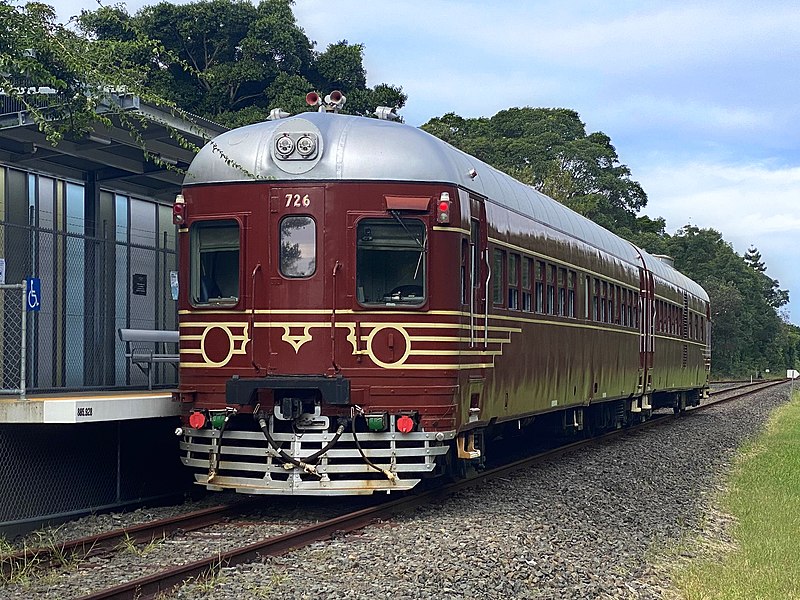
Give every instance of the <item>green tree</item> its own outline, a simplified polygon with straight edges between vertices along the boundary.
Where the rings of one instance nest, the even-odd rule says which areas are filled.
[[[327,82],[344,92],[366,87],[366,72],[363,66],[363,45],[357,44],[349,45],[346,39],[337,43],[329,45],[325,52],[319,55],[316,62],[316,68],[322,80]]]
[[[783,368],[786,360],[792,360],[794,342],[772,303],[764,279],[774,282],[763,274],[766,268],[756,250],[740,257],[718,231],[686,225],[673,236],[665,236],[659,250],[674,257],[676,267],[702,285],[710,295],[712,328],[712,366],[715,373],[722,375],[737,375],[755,372],[770,367],[774,370]]]
[[[190,4],[176,5],[166,2],[145,7],[131,17],[122,9],[102,9],[81,14],[81,24],[87,33],[101,40],[120,39],[128,32],[136,31],[158,42],[172,58],[167,61],[136,55],[128,59],[142,62],[147,68],[146,83],[159,94],[189,111],[233,127],[265,120],[272,108],[280,108],[290,113],[316,110],[305,105],[305,94],[315,89],[323,95],[337,88],[348,97],[343,112],[370,114],[379,102],[399,107],[404,105],[406,97],[401,88],[384,84],[369,89],[366,85],[366,72],[363,65],[363,45],[340,41],[319,54],[294,17],[291,0],[264,0],[255,6],[247,0],[202,0]]]
[[[107,35],[106,39],[98,39],[73,23],[68,26],[57,22],[54,9],[49,5],[33,2],[17,6],[13,0],[0,0],[0,86],[0,92],[16,104],[15,110],[21,111],[45,133],[48,140],[55,145],[64,138],[80,139],[99,126],[112,126],[112,118],[137,141],[147,159],[166,169],[180,170],[147,151],[144,133],[150,122],[141,112],[123,110],[124,98],[135,95],[143,102],[158,105],[190,122],[192,117],[145,85],[150,67],[149,63],[168,64],[172,59],[163,46],[130,27],[128,23],[119,19],[120,9],[103,9],[104,20],[102,25]],[[198,149],[166,121],[165,126],[173,138],[184,147],[194,151]]]
[[[761,259],[761,255],[755,247],[750,246],[743,257],[746,264],[751,267],[754,271],[760,275],[759,281],[760,281],[764,298],[771,307],[777,309],[789,303],[789,295],[788,291],[779,289],[779,284],[778,280],[773,279],[766,275],[766,265]]]
[[[114,111],[114,104],[108,100],[115,93],[134,92],[148,100],[154,97],[141,86],[145,71],[139,63],[127,58],[135,55],[161,57],[161,47],[146,38],[118,29],[119,37],[101,42],[92,40],[57,22],[54,8],[45,4],[31,2],[20,6],[7,0],[0,0],[0,74],[0,90],[19,104],[47,135],[51,142],[56,143],[65,135],[79,137],[87,133],[97,121],[104,122],[103,111]]]
[[[650,227],[652,223],[639,222],[637,212],[647,204],[647,197],[640,184],[630,178],[630,169],[621,163],[609,137],[601,132],[587,133],[578,113],[572,110],[524,107],[501,111],[491,118],[465,119],[453,113],[432,119],[421,127],[430,133],[531,185],[580,213],[614,231],[637,232],[640,225]]]

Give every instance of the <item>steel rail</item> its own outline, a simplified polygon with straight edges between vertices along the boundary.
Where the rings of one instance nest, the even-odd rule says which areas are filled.
[[[348,533],[365,527],[380,519],[390,517],[422,505],[428,505],[461,490],[467,489],[513,472],[565,454],[579,448],[624,435],[629,435],[651,426],[674,420],[682,415],[658,415],[640,424],[562,446],[486,471],[468,479],[458,480],[447,485],[376,506],[363,509],[281,535],[265,539],[216,555],[171,568],[158,573],[84,596],[81,600],[124,600],[131,599],[146,600],[154,598],[159,594],[194,578],[201,578],[219,568],[235,566],[266,556],[280,555],[290,550],[302,547],[338,534]],[[738,393],[691,409],[686,413],[690,413],[751,394],[786,382],[780,379],[753,390]]]
[[[47,546],[30,548],[17,552],[0,556],[0,569],[4,578],[8,579],[22,566],[33,564],[51,566],[68,556],[77,555],[84,557],[99,555],[113,550],[123,542],[146,543],[158,538],[166,536],[179,530],[192,531],[210,526],[240,512],[256,501],[248,500],[224,505],[220,505],[166,518],[61,542],[54,542]]]
[[[716,401],[704,404],[691,410],[696,410],[705,407],[712,406],[721,402],[735,399],[769,388],[788,383],[790,381],[781,379],[775,380],[754,382],[729,388],[718,390],[711,395],[713,396],[730,392],[735,392],[739,390],[747,390],[738,393],[730,397],[723,398]]]

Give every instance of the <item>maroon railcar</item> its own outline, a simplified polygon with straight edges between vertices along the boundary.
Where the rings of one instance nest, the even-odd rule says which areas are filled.
[[[410,489],[424,477],[455,471],[483,458],[484,433],[524,425],[541,416],[566,429],[615,427],[648,415],[654,407],[695,405],[706,393],[708,381],[708,297],[702,288],[665,263],[525,185],[416,128],[392,121],[318,112],[248,126],[221,135],[201,151],[190,168],[175,210],[180,226],[180,400],[186,406],[181,445],[184,463],[196,471],[196,482],[211,488],[270,494],[352,494]]]

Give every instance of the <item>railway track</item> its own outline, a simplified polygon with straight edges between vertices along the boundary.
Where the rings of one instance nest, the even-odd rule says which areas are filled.
[[[141,544],[150,542],[155,539],[173,534],[177,531],[194,531],[208,527],[240,514],[256,504],[255,498],[203,509],[179,515],[62,542],[55,542],[45,546],[36,547],[5,555],[0,558],[0,571],[4,579],[9,580],[23,565],[54,566],[75,554],[85,558],[101,555],[113,551],[123,543]]]
[[[221,567],[230,567],[249,562],[264,556],[273,556],[340,534],[348,533],[414,508],[442,500],[453,493],[509,475],[513,472],[568,453],[576,449],[664,423],[680,416],[663,413],[641,424],[561,446],[485,471],[470,478],[356,511],[317,523],[277,536],[266,538],[253,543],[179,566],[171,567],[146,577],[134,580],[84,596],[82,600],[152,598],[188,580],[200,578]],[[178,530],[191,531],[205,528],[240,514],[261,500],[256,498],[227,505],[223,505],[153,522],[66,542],[60,548],[59,552],[78,552],[94,555],[113,550],[124,540],[145,543],[162,536],[170,535]],[[689,410],[689,414],[765,389],[786,383],[782,380],[743,385],[716,392],[712,401]],[[40,548],[3,558],[3,570],[11,560],[39,560],[43,565],[53,560],[52,549]]]

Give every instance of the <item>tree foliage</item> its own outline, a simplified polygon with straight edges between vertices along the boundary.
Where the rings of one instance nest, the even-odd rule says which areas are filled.
[[[678,269],[702,285],[709,294],[711,306],[712,336],[712,368],[717,375],[734,375],[753,374],[769,369],[774,372],[797,365],[800,358],[800,340],[795,327],[783,321],[776,310],[788,301],[788,291],[777,290],[778,282],[765,275],[766,267],[755,247],[740,257],[718,231],[686,225],[672,236],[663,234],[657,247],[648,246],[648,250],[672,256]]]
[[[647,197],[640,184],[630,178],[630,169],[621,163],[609,137],[600,131],[588,134],[577,112],[571,110],[524,107],[504,110],[489,118],[465,119],[453,113],[432,119],[421,127],[427,131],[545,193],[611,230],[637,230],[637,212],[647,204]]]
[[[97,123],[109,124],[107,114],[116,110],[110,96],[130,94],[175,112],[188,121],[199,115],[234,127],[266,119],[272,107],[294,113],[311,110],[304,101],[307,91],[318,90],[323,94],[338,88],[349,97],[343,112],[370,114],[378,104],[402,108],[407,98],[400,87],[384,83],[368,89],[363,61],[363,46],[342,40],[319,53],[294,18],[291,0],[264,0],[256,6],[246,0],[207,0],[181,5],[164,2],[145,7],[131,16],[121,4],[84,12],[68,24],[58,23],[52,6],[35,2],[19,3],[14,0],[0,0],[0,91],[16,100],[55,144],[65,135],[78,138],[90,132]],[[136,138],[147,125],[118,110],[117,115]],[[41,94],[42,88],[51,88],[56,94]]]
[[[133,90],[146,99],[155,98],[142,84],[144,73],[142,65],[131,57],[146,56],[158,61],[162,55],[162,48],[150,40],[120,26],[119,37],[110,36],[104,42],[91,39],[57,21],[54,9],[49,5],[32,2],[19,6],[8,0],[0,0],[0,74],[0,90],[18,103],[19,107],[30,115],[54,144],[64,136],[79,137],[89,131],[94,123],[105,119],[97,110],[113,111],[114,107],[109,98],[113,93]]]
[[[294,113],[310,110],[304,99],[308,91],[317,90],[323,95],[337,88],[348,97],[343,112],[369,113],[380,103],[395,107],[402,107],[407,99],[401,88],[386,83],[368,89],[363,61],[363,46],[342,40],[319,52],[296,21],[292,9],[293,0],[263,0],[257,6],[246,0],[202,0],[191,4],[177,5],[165,2],[145,7],[132,16],[117,7],[81,13],[80,23],[86,34],[100,40],[118,39],[128,32],[138,32],[159,43],[172,58],[169,62],[137,55],[128,57],[146,66],[146,84],[158,94],[187,110],[230,126],[238,126],[266,119],[271,108],[279,108]]]

